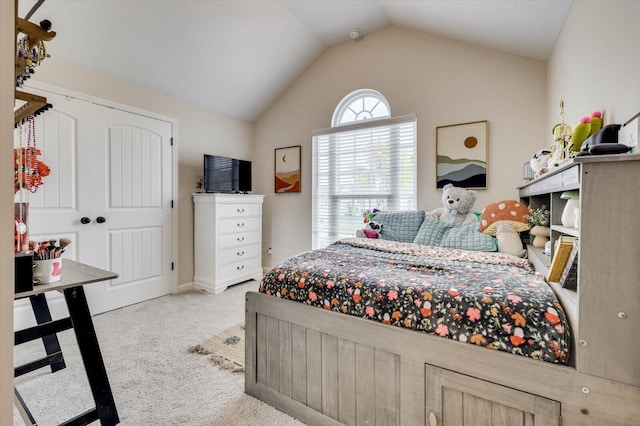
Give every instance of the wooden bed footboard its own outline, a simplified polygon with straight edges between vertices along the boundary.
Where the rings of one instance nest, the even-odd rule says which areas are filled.
[[[561,366],[383,324],[250,291],[246,297],[245,392],[310,425],[462,425],[466,424],[521,425],[631,425],[640,423],[640,388],[579,373],[573,367]]]

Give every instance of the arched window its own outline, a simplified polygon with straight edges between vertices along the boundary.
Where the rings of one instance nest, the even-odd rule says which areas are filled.
[[[333,115],[331,128],[313,132],[312,175],[313,179],[312,238],[313,249],[323,247],[341,238],[354,237],[357,230],[363,227],[363,211],[368,210],[414,210],[417,204],[416,115],[391,117],[389,104],[381,93],[370,89],[361,89],[348,94],[337,106]]]
[[[332,127],[334,127],[358,121],[374,119],[387,118],[391,116],[390,108],[387,100],[380,92],[370,89],[359,89],[346,96],[340,103],[334,112],[332,120]]]

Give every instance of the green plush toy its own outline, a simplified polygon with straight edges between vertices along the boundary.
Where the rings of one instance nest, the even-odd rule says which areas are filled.
[[[594,111],[596,112],[593,112],[590,119],[591,127],[590,132],[590,136],[596,133],[602,129],[603,123],[602,112],[598,111]]]
[[[591,134],[591,117],[583,117],[578,125],[574,129],[571,138],[571,146],[570,150],[576,152],[580,151],[583,143]]]

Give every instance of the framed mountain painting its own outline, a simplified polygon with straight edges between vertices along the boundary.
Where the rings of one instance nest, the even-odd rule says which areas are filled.
[[[436,128],[436,175],[437,189],[442,189],[446,184],[451,183],[455,186],[470,189],[487,189],[488,128],[488,122],[485,120],[472,122],[440,126]]]
[[[301,172],[301,146],[294,146],[275,149],[275,180],[274,193],[297,193],[301,192],[300,184]]]

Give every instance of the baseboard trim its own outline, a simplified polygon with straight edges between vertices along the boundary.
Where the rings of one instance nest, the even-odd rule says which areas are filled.
[[[175,294],[176,294],[189,291],[194,289],[194,283],[192,282],[188,282],[190,283],[186,283],[178,285],[177,290],[176,288]]]

